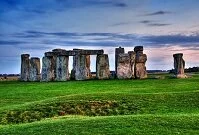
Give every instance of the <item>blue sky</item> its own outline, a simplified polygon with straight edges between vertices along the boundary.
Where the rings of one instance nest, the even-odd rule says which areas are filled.
[[[55,48],[63,48],[68,50],[73,48],[94,49],[103,49],[109,54],[111,70],[114,70],[114,51],[115,47],[122,46],[128,51],[133,50],[134,46],[139,45],[144,45],[145,52],[148,56],[147,67],[149,69],[169,69],[173,68],[173,61],[172,54],[181,52],[184,53],[184,58],[186,62],[186,67],[199,66],[199,36],[199,20],[198,16],[199,10],[199,0],[0,0],[0,73],[20,73],[20,53],[28,53],[32,56],[42,57],[45,51],[49,51]],[[92,56],[91,69],[95,72],[95,56]],[[70,69],[72,65],[72,61],[70,58]]]

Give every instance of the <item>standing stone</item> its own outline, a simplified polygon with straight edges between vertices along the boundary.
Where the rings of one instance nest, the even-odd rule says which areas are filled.
[[[71,80],[75,80],[76,67],[78,56],[79,55],[75,55],[74,57],[73,55],[73,67],[71,71],[71,77],[70,75]],[[77,52],[83,49],[74,49],[72,50]]]
[[[54,72],[53,61],[53,57],[50,57],[44,56],[42,60],[42,81],[53,81],[54,79]]]
[[[71,78],[70,76],[71,80],[75,80],[75,74],[76,70],[75,72],[76,68],[76,63],[78,62],[76,62],[78,55],[74,55],[76,56],[73,56],[73,67],[71,71]]]
[[[86,59],[86,67],[87,79],[90,79],[92,75],[91,76],[90,63],[91,63],[90,59],[90,55],[85,55]]]
[[[40,79],[40,59],[36,57],[32,57],[30,60],[30,81],[39,81]]]
[[[67,56],[57,56],[56,61],[56,79],[54,80],[59,81],[64,81],[69,80],[69,72],[68,67],[69,57]]]
[[[143,54],[143,46],[137,46],[134,48],[135,54],[136,52],[135,65],[135,77],[138,79],[142,79],[147,78],[147,73],[145,64],[147,60],[147,55],[145,54]]]
[[[118,60],[117,67],[117,78],[120,79],[130,79],[132,77],[131,64],[131,60],[129,54],[120,54],[119,53],[118,58],[117,62]]]
[[[30,55],[28,54],[22,54],[21,57],[21,81],[29,81],[29,75],[30,73],[29,74],[30,70],[30,60],[29,59]]]
[[[125,53],[124,48],[118,47],[120,48],[115,48],[115,74],[117,74],[117,70],[118,64],[117,66],[118,60],[119,53],[120,54],[124,54]]]
[[[130,57],[131,62],[130,60],[132,74],[132,78],[135,78],[135,65],[136,53],[133,51],[129,51],[128,53]]]
[[[90,56],[88,55],[76,55],[78,56],[74,58],[76,58],[75,62],[76,60],[75,69],[75,80],[84,80],[89,79],[91,78],[90,67]]]
[[[110,77],[109,61],[108,55],[109,54],[104,54],[100,55],[97,55],[96,62],[96,77],[99,79],[109,79]]]
[[[186,78],[187,77],[184,73],[185,61],[183,59],[183,54],[182,53],[178,53],[173,55],[174,59],[174,73],[177,79],[178,78]]]

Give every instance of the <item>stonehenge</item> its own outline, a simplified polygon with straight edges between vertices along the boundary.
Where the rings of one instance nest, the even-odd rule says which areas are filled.
[[[110,71],[109,59],[108,54],[104,54],[104,50],[92,50],[76,49],[70,50],[58,49],[54,49],[51,51],[44,53],[44,57],[42,59],[42,69],[40,63],[40,58],[36,57],[32,57],[28,54],[21,54],[21,68],[20,81],[42,81],[46,82],[53,81],[57,81],[80,80],[87,80],[93,78],[91,72],[90,67],[91,63],[90,59],[90,55],[96,55],[96,76],[95,78],[100,80],[103,79],[109,79],[114,77],[114,76],[118,79],[143,79],[147,78],[147,72],[146,67],[147,55],[143,53],[143,46],[135,46],[133,50],[126,53],[125,52],[124,48],[121,47],[115,48],[115,72]],[[174,74],[176,78],[184,78],[188,77],[184,73],[185,63],[182,53],[173,54],[174,62]],[[69,57],[73,57],[73,66],[71,72],[69,72]],[[41,73],[39,72],[41,67]]]
[[[42,63],[41,74],[40,71],[40,59],[35,57],[29,58],[31,56],[28,54],[21,54],[21,81],[42,81],[46,82],[51,81],[58,81],[79,80],[87,80],[92,78],[90,67],[91,62],[90,61],[90,55],[96,55],[96,79],[110,79],[111,75],[109,60],[108,54],[104,54],[104,50],[92,50],[76,49],[70,50],[58,49],[54,49],[51,51],[44,53],[44,57],[42,59]],[[146,54],[143,54],[143,46],[136,46],[133,51],[125,52],[124,48],[120,47],[115,49],[115,74],[118,79],[135,79],[133,78],[141,79],[146,78],[147,74],[146,70],[145,63],[147,59]],[[69,58],[71,55],[73,58],[73,67],[70,74],[69,69]]]
[[[90,55],[96,55],[96,79],[108,79],[113,78],[114,74],[115,73],[117,79],[143,79],[147,78],[147,72],[146,67],[147,55],[143,53],[143,46],[135,46],[133,51],[128,51],[126,54],[124,48],[120,47],[115,49],[115,72],[111,71],[110,70],[109,59],[108,54],[104,54],[104,50],[93,50],[75,49],[71,50],[57,49],[44,53],[42,60],[42,64],[41,73],[40,72],[40,58],[36,57],[32,57],[28,54],[21,54],[21,70],[20,81],[46,81],[44,82],[52,81],[57,81],[80,80],[87,80],[93,78],[91,72],[90,67],[91,63],[90,59]],[[178,53],[173,55],[174,61],[174,74],[176,78],[186,78],[186,75],[184,73],[185,62],[183,59],[183,53]],[[73,67],[70,73],[69,71],[69,58],[73,56]]]
[[[185,62],[183,58],[183,54],[182,53],[178,53],[173,55],[174,61],[174,74],[176,78],[185,78],[188,77],[184,74]]]

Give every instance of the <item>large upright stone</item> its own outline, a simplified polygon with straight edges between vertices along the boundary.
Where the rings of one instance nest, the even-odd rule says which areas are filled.
[[[76,56],[73,56],[73,67],[71,71],[71,77],[70,75],[71,80],[75,80],[76,67],[76,63],[78,62],[76,62],[78,55],[74,55]]]
[[[138,79],[142,79],[147,78],[147,73],[145,64],[147,60],[147,55],[145,54],[143,54],[143,46],[137,46],[134,48],[135,54],[136,52],[135,65],[135,77]]]
[[[124,48],[118,47],[120,48],[115,48],[115,72],[117,75],[117,67],[118,65],[117,66],[118,60],[119,53],[120,54],[124,54],[125,52]]]
[[[30,60],[30,79],[28,80],[33,81],[40,81],[40,59],[36,57],[32,57]]]
[[[53,57],[49,57],[45,56],[42,58],[42,77],[41,81],[53,81],[54,79],[54,67],[53,62],[53,60],[54,62]]]
[[[174,73],[177,79],[178,78],[186,78],[187,77],[184,73],[185,61],[183,59],[183,54],[182,53],[178,53],[173,55],[174,59]]]
[[[130,79],[132,76],[131,64],[131,60],[129,54],[120,54],[119,53],[118,58],[117,62],[118,60],[117,67],[117,78],[120,79]]]
[[[30,70],[30,60],[29,59],[30,55],[28,54],[22,54],[21,57],[21,77],[20,75],[21,81],[29,81],[29,76],[30,72],[29,74]]]
[[[74,55],[73,58],[73,67],[71,71],[71,76],[69,77],[73,80],[75,80],[76,66],[78,57],[80,57],[78,55]],[[83,49],[73,49],[74,52],[78,52],[79,51]]]
[[[45,52],[45,57],[49,57],[47,58],[50,59],[51,72],[54,72],[52,73],[51,73],[51,77],[50,81],[54,81],[56,77],[56,63],[57,53],[59,52]]]
[[[96,62],[96,77],[99,79],[109,79],[110,77],[109,61],[108,55],[109,54],[104,54],[100,55],[97,55]]]
[[[135,65],[136,53],[133,51],[129,51],[128,53],[130,57],[130,61],[132,74],[132,78],[135,78]]]
[[[69,74],[68,65],[69,57],[67,56],[57,56],[56,59],[56,79],[54,80],[59,81],[64,81],[69,80]]]
[[[75,66],[75,80],[84,80],[89,79],[91,78],[90,65],[90,55],[78,55],[75,57],[73,58],[77,58],[75,60],[76,63]]]
[[[66,52],[66,50],[64,49],[54,49],[52,50],[53,54],[53,60],[52,67],[53,65],[54,75],[53,80],[55,80],[59,81],[60,77],[61,76],[57,77],[57,72],[58,74],[57,69],[57,65],[60,65],[58,64],[57,63],[57,57],[60,56],[62,56],[60,55]]]

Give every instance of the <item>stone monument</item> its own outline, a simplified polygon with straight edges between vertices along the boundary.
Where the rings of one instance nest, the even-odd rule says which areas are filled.
[[[29,80],[32,81],[40,81],[40,59],[37,57],[32,57],[30,60],[30,71]]]
[[[21,57],[21,73],[20,77],[21,81],[29,81],[30,71],[30,60],[29,59],[30,55],[28,54],[22,54]]]
[[[125,52],[124,48],[118,47],[120,48],[115,48],[115,74],[117,74],[117,70],[118,64],[117,66],[118,62],[118,58],[119,54],[124,54]]]
[[[145,54],[143,54],[143,46],[136,46],[134,49],[135,54],[136,52],[135,63],[135,78],[140,79],[148,78],[147,77],[147,73],[145,64],[147,60],[147,55]]]
[[[100,54],[102,55],[97,55],[96,62],[96,78],[99,79],[109,79],[110,77],[109,61],[108,55],[109,54]]]
[[[187,77],[184,73],[185,61],[183,59],[183,54],[182,53],[178,53],[173,55],[174,59],[174,74],[176,78],[186,78]]]
[[[120,79],[130,79],[132,77],[131,62],[130,55],[126,53],[122,54],[119,54],[117,60],[117,78]]]

